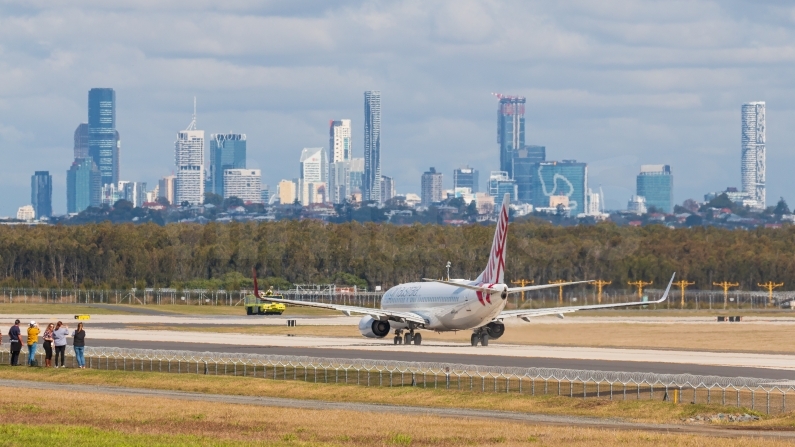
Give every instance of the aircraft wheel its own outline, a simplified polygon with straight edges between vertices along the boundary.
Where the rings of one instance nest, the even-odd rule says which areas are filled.
[[[421,345],[422,339],[422,337],[420,333],[416,333],[413,338],[413,341],[414,345]]]
[[[246,307],[246,314],[249,315],[253,315],[252,308],[250,307]]]
[[[485,347],[486,346],[488,346],[489,340],[489,336],[487,333],[483,333],[481,336],[481,345]]]
[[[401,340],[401,337],[396,335],[393,340],[394,344],[397,345],[398,345],[400,340]]]
[[[404,343],[402,344],[409,345],[410,345],[412,341],[412,336],[410,333],[406,333],[404,336]]]
[[[473,333],[471,336],[471,346],[477,346],[480,340],[480,337],[476,334]]]

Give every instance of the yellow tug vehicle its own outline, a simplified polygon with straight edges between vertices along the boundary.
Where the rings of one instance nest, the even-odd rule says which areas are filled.
[[[268,302],[266,298],[258,298],[253,295],[248,295],[245,299],[246,315],[281,315],[286,309],[285,304]],[[280,295],[270,295],[276,298],[284,298]]]

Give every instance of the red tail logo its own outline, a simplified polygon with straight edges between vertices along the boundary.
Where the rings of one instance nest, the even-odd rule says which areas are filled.
[[[497,227],[495,233],[487,266],[486,268],[476,280],[482,284],[499,284],[503,283],[504,274],[508,224],[509,224],[509,207],[510,194],[505,194],[502,205],[499,213]],[[484,294],[486,300],[490,301],[488,294]],[[479,295],[479,299],[483,304],[483,297]]]

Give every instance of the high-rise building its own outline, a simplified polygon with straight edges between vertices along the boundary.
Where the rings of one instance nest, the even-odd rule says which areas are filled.
[[[321,203],[325,197],[321,197],[318,190],[323,189],[323,196],[325,196],[326,186],[328,183],[328,164],[325,150],[322,148],[307,148],[303,149],[300,159],[299,185],[299,201],[305,206],[314,203]]]
[[[352,158],[350,166],[350,191],[348,194],[348,196],[354,192],[358,191],[361,193],[363,189],[364,174],[364,170],[365,162],[364,158]]]
[[[673,176],[669,165],[642,165],[640,172],[636,180],[636,195],[645,198],[645,203],[647,208],[655,207],[661,212],[669,214],[673,212]]]
[[[48,171],[36,171],[31,178],[31,202],[34,209],[36,219],[40,219],[43,217],[52,217],[52,177]]]
[[[281,180],[277,187],[277,194],[281,205],[290,205],[294,203],[297,197],[296,190],[296,183],[292,181],[288,180]]]
[[[533,175],[535,171],[535,164],[545,161],[545,146],[523,146],[522,148],[514,150],[512,156],[513,178],[516,182],[517,188],[517,201],[529,204],[532,203],[533,195],[532,187],[533,183]]]
[[[364,173],[362,181],[362,201],[372,201],[380,203],[381,197],[380,189],[381,165],[381,95],[380,91],[366,91],[364,94],[364,168]]]
[[[270,201],[270,189],[268,184],[262,184],[261,187],[261,199],[262,203],[267,205]]]
[[[350,160],[352,157],[352,140],[351,119],[344,119],[342,120],[334,120],[330,121],[329,141],[329,157],[330,163]]]
[[[226,169],[224,172],[224,189],[225,193],[224,198],[236,197],[240,199],[245,203],[262,203],[261,176],[261,171],[258,169]]]
[[[475,194],[479,191],[479,179],[477,170],[467,166],[459,169],[455,169],[453,175],[453,180],[454,190],[461,188],[470,188],[470,193]]]
[[[79,159],[89,157],[89,130],[87,122],[79,124],[74,133],[74,159]]]
[[[498,143],[500,147],[500,170],[508,173],[509,177],[513,179],[513,170],[512,163],[513,151],[525,147],[525,109],[526,97],[514,96],[495,95],[499,98],[498,115]]]
[[[336,204],[342,203],[349,198],[351,191],[351,169],[352,161],[338,161],[329,165],[328,187],[329,201]]]
[[[118,169],[119,148],[120,142],[116,131],[115,114],[115,91],[111,88],[94,88],[89,91],[88,98],[88,142],[89,156],[93,158],[100,172],[102,184],[116,184],[119,176]]]
[[[442,184],[443,178],[442,173],[436,171],[435,167],[431,167],[427,172],[423,173],[421,180],[421,204],[424,206],[429,206],[433,203],[442,202],[443,189]]]
[[[748,198],[756,203],[755,208],[764,209],[766,205],[766,150],[765,101],[747,103],[742,105],[742,127],[741,132],[742,136],[741,169],[742,192],[747,194]]]
[[[158,186],[159,192],[159,196],[168,200],[169,204],[174,205],[175,203],[176,181],[177,177],[175,175],[171,175],[163,178],[159,181]]]
[[[133,204],[134,207],[142,207],[144,202],[146,201],[146,182],[135,182],[127,181],[125,182],[119,182],[119,186],[118,189],[120,198],[128,201]]]
[[[242,169],[246,168],[246,134],[237,134],[229,133],[227,134],[211,134],[210,139],[210,167],[209,171],[211,183],[211,188],[208,190],[225,198],[224,187],[224,171],[228,169]]]
[[[67,213],[77,213],[81,212],[90,206],[99,206],[101,201],[100,199],[101,191],[101,178],[99,170],[91,157],[75,160],[67,172]]]
[[[391,199],[396,196],[395,190],[394,179],[391,177],[381,175],[381,204]]]
[[[204,195],[204,149],[205,145],[204,130],[196,130],[196,113],[194,100],[194,110],[193,119],[186,130],[178,132],[178,137],[175,143],[175,161],[177,172],[176,199],[176,205],[180,205],[186,202],[192,205],[198,205],[203,203]]]
[[[35,211],[32,205],[24,205],[18,209],[16,217],[18,219],[16,220],[31,221],[35,219]]]
[[[504,171],[491,171],[488,183],[488,194],[494,198],[494,205],[495,209],[500,209],[503,200],[506,193],[510,194],[510,199],[515,202],[517,195],[517,191],[516,182],[512,179],[510,177],[508,173]]]
[[[585,213],[586,209],[587,173],[587,164],[579,163],[574,160],[564,160],[560,162],[554,161],[542,162],[535,164],[532,190],[533,194],[532,206],[544,208],[552,206],[553,201],[559,203],[556,197],[563,196],[567,197],[570,214],[574,215]]]

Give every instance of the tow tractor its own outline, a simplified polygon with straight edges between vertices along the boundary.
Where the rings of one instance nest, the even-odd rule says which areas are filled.
[[[246,296],[244,301],[247,315],[281,315],[286,309],[286,305],[279,303],[268,302],[266,298],[258,298],[253,295]],[[276,298],[284,298],[280,295],[271,295]]]

